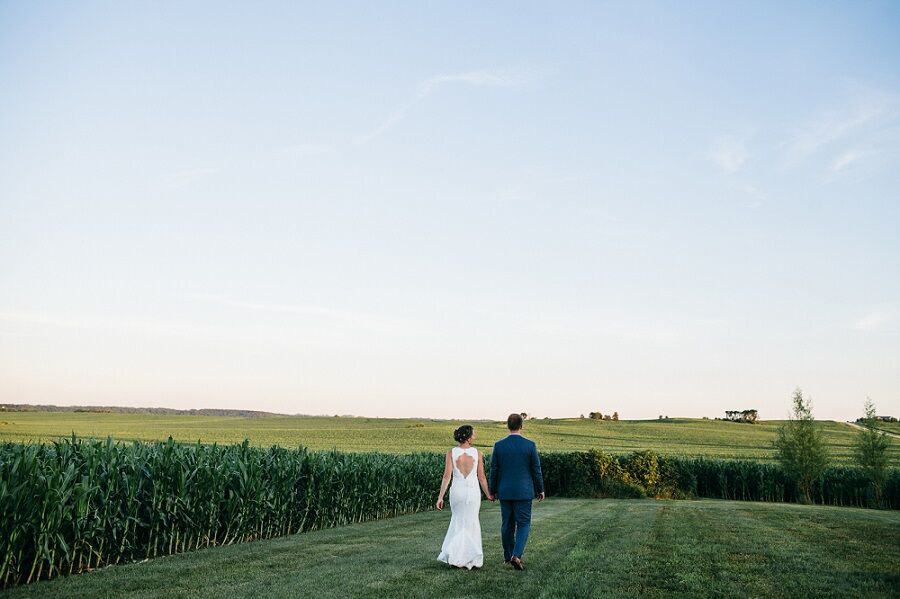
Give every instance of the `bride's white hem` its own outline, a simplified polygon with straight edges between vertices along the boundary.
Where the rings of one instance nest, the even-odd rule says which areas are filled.
[[[479,568],[483,567],[483,555],[479,556],[462,563],[455,562],[445,554],[441,553],[438,557],[437,560],[452,566],[460,568],[465,568],[470,570],[474,568]]]

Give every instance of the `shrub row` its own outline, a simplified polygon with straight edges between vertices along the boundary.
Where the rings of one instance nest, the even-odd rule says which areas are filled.
[[[8,443],[0,445],[0,584],[5,587],[116,563],[388,517],[430,509],[437,495],[444,456],[426,453],[406,455],[324,452],[274,447],[183,445],[172,442],[127,444],[74,438],[52,444],[28,445]],[[789,502],[801,499],[795,484],[775,464],[698,458],[663,457],[648,451],[622,456],[592,451],[542,455],[547,495],[569,497],[692,497]],[[850,506],[872,506],[869,483],[857,468],[831,468],[820,479],[814,496],[821,503]],[[893,470],[884,489],[886,507],[900,508],[900,472]]]
[[[632,497],[685,498],[698,497],[735,500],[781,502],[799,502],[803,500],[796,481],[786,474],[778,464],[745,460],[660,456],[649,450],[622,456],[592,451],[542,455],[547,494],[570,497]],[[900,508],[900,470],[890,470],[886,481],[882,503],[876,505],[870,481],[860,469],[853,467],[838,466],[827,468],[814,486],[812,496],[817,503],[839,506]]]

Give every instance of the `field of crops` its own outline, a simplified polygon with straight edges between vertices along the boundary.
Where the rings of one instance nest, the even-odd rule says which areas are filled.
[[[597,500],[551,500],[535,505],[532,533],[525,556],[526,572],[516,572],[501,565],[498,505],[483,503],[481,517],[486,564],[482,571],[457,571],[435,561],[450,514],[436,511],[268,540],[215,548],[29,585],[6,591],[10,599],[83,597],[152,598],[294,597],[428,599],[439,596],[480,598],[521,597],[572,599],[603,597],[896,597],[900,592],[900,512],[814,506],[715,501]]]
[[[102,438],[111,436],[119,440],[163,440],[170,435],[179,442],[234,444],[247,439],[255,446],[307,447],[313,449],[339,449],[345,451],[377,451],[397,453],[424,451],[445,451],[452,443],[452,432],[461,421],[438,421],[423,419],[377,419],[341,417],[271,417],[259,418],[102,413],[7,412],[0,414],[0,440],[22,442],[45,441],[75,433],[79,436]],[[537,441],[542,451],[561,451],[599,449],[615,454],[648,449],[662,454],[767,460],[773,458],[772,441],[780,421],[764,421],[753,425],[698,419],[605,422],[577,419],[533,420],[526,424],[525,435]],[[856,430],[842,423],[826,421],[822,425],[835,462],[846,463],[851,459]],[[478,446],[488,448],[507,432],[502,422],[475,422]],[[900,463],[900,442],[894,442],[890,451],[892,463]]]

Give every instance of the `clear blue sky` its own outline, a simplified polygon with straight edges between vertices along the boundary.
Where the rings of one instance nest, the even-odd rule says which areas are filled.
[[[811,394],[818,417],[855,418],[869,395],[882,412],[900,412],[900,8],[897,2],[731,3],[369,3],[48,3],[19,1],[0,4],[0,402],[250,408],[298,413],[501,418],[514,409],[551,417],[617,409],[624,418],[721,415],[724,409],[758,408],[763,418],[784,418],[795,385]]]

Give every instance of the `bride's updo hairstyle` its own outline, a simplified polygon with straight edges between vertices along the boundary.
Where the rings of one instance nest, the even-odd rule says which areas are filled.
[[[474,430],[471,425],[463,425],[456,429],[453,435],[455,440],[459,443],[464,443],[472,437]]]

